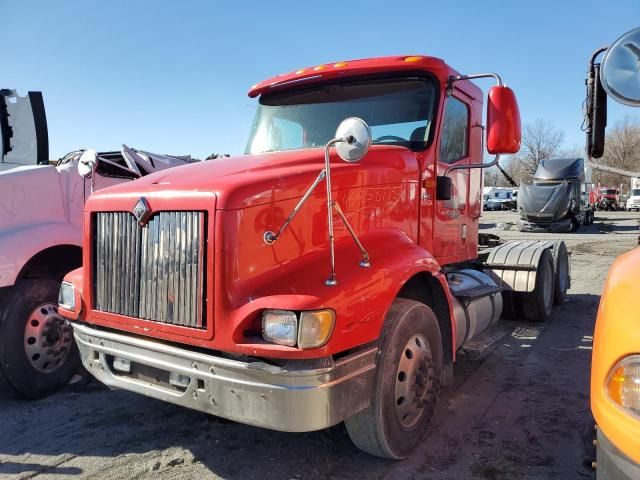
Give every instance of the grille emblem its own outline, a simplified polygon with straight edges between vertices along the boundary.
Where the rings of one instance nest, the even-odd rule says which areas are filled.
[[[149,218],[151,214],[151,209],[147,201],[144,197],[141,197],[136,204],[132,210],[133,214],[137,220],[141,225],[145,224]]]

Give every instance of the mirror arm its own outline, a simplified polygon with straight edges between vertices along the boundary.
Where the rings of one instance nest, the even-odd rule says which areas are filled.
[[[271,245],[275,243],[283,232],[288,226],[304,204],[308,199],[320,182],[326,178],[329,191],[330,191],[330,179],[328,178],[329,166],[329,148],[336,143],[341,142],[353,143],[356,139],[352,136],[336,138],[329,141],[325,148],[325,168],[321,170],[317,177],[307,191],[296,205],[277,232],[267,231],[263,234],[263,239],[266,244]]]
[[[488,73],[484,73],[464,75],[453,76],[449,76],[447,87],[447,94],[449,95],[453,89],[453,84],[457,81],[466,80],[470,80],[482,78],[494,78],[499,86],[504,86],[501,76],[496,73],[490,72]]]
[[[286,219],[278,231],[275,233],[271,231],[266,231],[263,236],[263,240],[267,245],[271,245],[275,243],[283,232],[288,226],[301,208],[308,199],[315,189],[326,176],[326,170],[323,169],[304,195]]]
[[[452,165],[447,168],[442,176],[446,176],[452,171],[458,170],[475,169],[479,168],[481,169],[490,168],[498,164],[500,158],[500,154],[496,154],[495,158],[491,162],[487,163],[468,164]]]

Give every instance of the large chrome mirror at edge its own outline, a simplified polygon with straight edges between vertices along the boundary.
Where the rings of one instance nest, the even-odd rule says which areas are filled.
[[[367,153],[371,145],[372,139],[372,134],[369,126],[365,121],[357,117],[349,117],[341,122],[336,131],[335,139],[346,139],[346,141],[342,141],[335,143],[335,148],[339,157],[346,162],[357,162],[363,158]]]
[[[601,82],[607,94],[619,102],[631,106],[640,106],[640,27],[626,33],[619,38],[607,49],[602,61],[600,72]]]

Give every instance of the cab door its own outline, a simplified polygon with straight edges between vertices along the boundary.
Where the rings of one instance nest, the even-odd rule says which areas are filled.
[[[433,238],[434,254],[441,264],[453,263],[464,260],[468,257],[469,219],[469,203],[470,171],[466,169],[452,171],[448,175],[453,183],[452,194],[450,200],[435,200]],[[462,92],[454,91],[445,101],[437,151],[436,168],[438,175],[444,175],[447,168],[453,165],[461,165],[471,163],[469,144],[470,120],[470,100]]]

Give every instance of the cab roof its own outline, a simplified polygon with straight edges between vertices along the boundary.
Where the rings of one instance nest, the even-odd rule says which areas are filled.
[[[439,58],[420,55],[404,55],[342,61],[303,68],[267,79],[252,86],[248,93],[249,97],[253,98],[265,93],[276,91],[300,84],[306,85],[343,77],[382,73],[423,70],[434,74],[441,82],[445,82],[450,75],[460,74]],[[471,96],[476,98],[481,97],[481,92],[478,87],[470,82],[466,81],[456,84],[467,84],[463,89]]]

